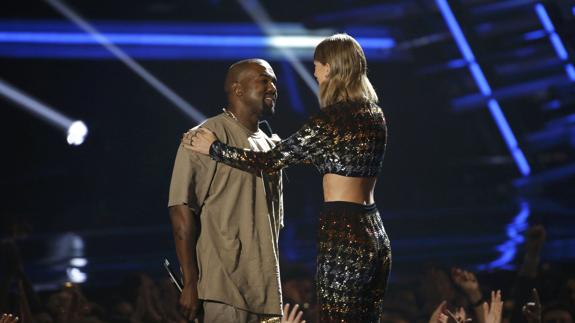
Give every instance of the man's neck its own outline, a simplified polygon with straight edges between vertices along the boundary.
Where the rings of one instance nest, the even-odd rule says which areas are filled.
[[[254,114],[244,113],[238,109],[233,109],[233,107],[229,107],[231,108],[227,108],[227,111],[232,114],[232,118],[233,117],[241,124],[249,130],[253,132],[257,132],[258,128],[259,119],[257,115]]]

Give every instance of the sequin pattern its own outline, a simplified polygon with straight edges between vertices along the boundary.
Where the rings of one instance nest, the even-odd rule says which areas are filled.
[[[253,172],[263,171],[270,173],[290,165],[305,163],[315,164],[321,174],[332,173],[346,176],[361,177],[372,177],[377,175],[382,165],[386,142],[387,131],[384,116],[380,107],[372,103],[342,102],[325,108],[309,119],[299,131],[279,143],[274,149],[264,152],[257,152],[229,146],[219,141],[214,142],[210,148],[210,156],[215,160],[231,166]]]
[[[375,205],[370,207],[348,202],[325,202],[320,217],[320,225],[318,239],[317,282],[318,288],[317,293],[320,312],[320,322],[360,322],[364,323],[378,322],[383,312],[383,300],[391,265],[391,254],[390,243]]]

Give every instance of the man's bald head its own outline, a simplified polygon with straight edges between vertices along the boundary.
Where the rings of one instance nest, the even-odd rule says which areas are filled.
[[[239,61],[231,65],[228,70],[225,81],[224,85],[224,89],[225,93],[229,95],[232,90],[233,83],[239,83],[243,78],[246,71],[250,71],[250,67],[254,65],[260,65],[271,69],[271,67],[267,61],[261,59],[257,59],[247,59]]]
[[[237,115],[252,115],[257,119],[264,115],[273,115],[277,98],[276,77],[274,72],[269,63],[261,59],[248,59],[237,62],[230,66],[226,78],[224,88],[227,95],[228,105],[228,109]]]

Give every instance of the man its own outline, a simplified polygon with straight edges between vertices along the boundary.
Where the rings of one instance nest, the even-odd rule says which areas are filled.
[[[283,214],[281,173],[255,175],[214,162],[208,157],[191,152],[180,145],[177,153],[169,194],[169,209],[177,253],[184,277],[184,285],[180,300],[180,310],[187,320],[195,320],[203,308],[203,322],[278,322],[282,314],[278,251],[278,234],[283,222]],[[259,59],[250,59],[237,62],[229,68],[224,87],[229,102],[223,113],[207,120],[200,125],[216,133],[223,142],[236,146],[262,151],[271,149],[278,140],[277,135],[272,139],[259,129],[258,122],[262,116],[273,114],[277,98],[276,79],[273,69],[266,61]]]

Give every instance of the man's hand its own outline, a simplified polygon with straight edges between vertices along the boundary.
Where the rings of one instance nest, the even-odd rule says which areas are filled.
[[[188,321],[192,321],[197,318],[200,312],[201,303],[198,298],[197,283],[193,282],[194,283],[185,284],[182,291],[179,301],[179,310],[184,319]]]

